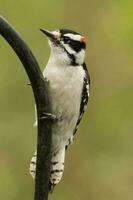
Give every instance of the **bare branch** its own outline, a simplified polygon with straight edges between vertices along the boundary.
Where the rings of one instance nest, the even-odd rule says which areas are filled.
[[[14,50],[22,63],[25,69],[30,80],[30,81],[33,91],[36,103],[37,110],[38,124],[38,128],[37,149],[37,167],[36,171],[35,190],[34,200],[48,200],[48,194],[49,188],[48,190],[49,180],[50,171],[51,149],[51,135],[52,121],[50,117],[46,117],[45,113],[51,113],[51,106],[48,92],[48,88],[49,86],[48,81],[45,80],[43,76],[39,66],[33,54],[29,48],[12,26],[1,16],[0,17],[0,33]]]

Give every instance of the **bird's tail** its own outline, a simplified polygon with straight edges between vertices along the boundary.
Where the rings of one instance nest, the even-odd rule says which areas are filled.
[[[52,192],[56,184],[57,185],[59,183],[62,177],[64,169],[64,165],[65,153],[65,148],[61,148],[63,149],[60,149],[57,153],[52,155],[51,163],[50,172],[49,187],[49,191]],[[32,158],[30,163],[30,167],[29,171],[32,177],[35,178],[36,168],[36,157],[37,155],[36,150]]]
[[[60,149],[57,153],[52,155],[51,165],[50,176],[49,186],[49,190],[52,192],[54,187],[59,183],[62,177],[64,169],[65,152],[65,148],[61,148],[63,149]]]

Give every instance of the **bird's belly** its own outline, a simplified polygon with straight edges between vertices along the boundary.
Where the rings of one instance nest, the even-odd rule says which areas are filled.
[[[60,89],[59,88],[58,92],[52,92],[51,98],[52,100],[52,110],[53,112],[56,116],[58,120],[57,121],[54,125],[53,128],[53,137],[52,135],[54,147],[58,149],[58,144],[62,145],[64,146],[73,133],[73,131],[76,125],[78,119],[79,113],[80,104],[76,99],[78,95],[79,97],[79,93],[77,93],[67,90],[61,90],[64,88]],[[55,89],[50,89],[53,90]]]
[[[53,127],[52,138],[53,148],[58,148],[58,144],[62,145],[64,146],[68,141],[68,140],[73,134],[74,129],[78,120],[80,107],[81,99],[83,84],[83,77],[81,76],[77,76],[79,75],[74,73],[69,76],[67,75],[69,74],[57,74],[59,75],[53,78],[51,74],[47,74],[47,78],[49,79],[50,83],[50,94],[52,106],[52,111],[55,116],[56,114],[57,119],[58,119],[56,123],[54,123]]]
[[[65,85],[64,87],[60,84],[56,83],[51,86],[51,94],[52,110],[53,112],[59,120],[59,121],[63,123],[62,126],[63,132],[66,131],[64,132],[68,131],[68,128],[70,128],[72,121],[76,121],[74,122],[76,123],[79,113],[80,106],[81,90],[79,91],[80,90],[76,88],[76,85]]]

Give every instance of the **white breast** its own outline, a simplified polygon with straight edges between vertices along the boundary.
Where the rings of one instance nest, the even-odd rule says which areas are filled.
[[[81,100],[82,91],[83,87],[83,81],[85,74],[83,68],[80,66],[74,66],[76,67],[68,66],[63,66],[65,67],[57,66],[49,66],[49,65],[45,68],[44,72],[44,76],[47,77],[50,82],[50,93],[52,104],[52,108],[53,114],[55,114],[58,119],[58,123],[55,124],[53,131],[53,140],[56,147],[54,148],[59,148],[57,147],[58,145],[57,144],[61,143],[64,145],[71,136],[76,125],[78,119]]]

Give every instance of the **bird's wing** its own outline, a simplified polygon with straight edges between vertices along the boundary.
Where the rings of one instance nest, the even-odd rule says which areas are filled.
[[[79,115],[75,128],[73,132],[73,136],[71,138],[70,137],[66,146],[66,150],[68,146],[72,143],[73,139],[74,136],[78,128],[80,122],[84,113],[86,105],[87,105],[89,96],[90,81],[90,77],[85,63],[83,65],[84,72],[85,70],[85,75],[83,85],[82,95],[81,97],[80,110]]]

